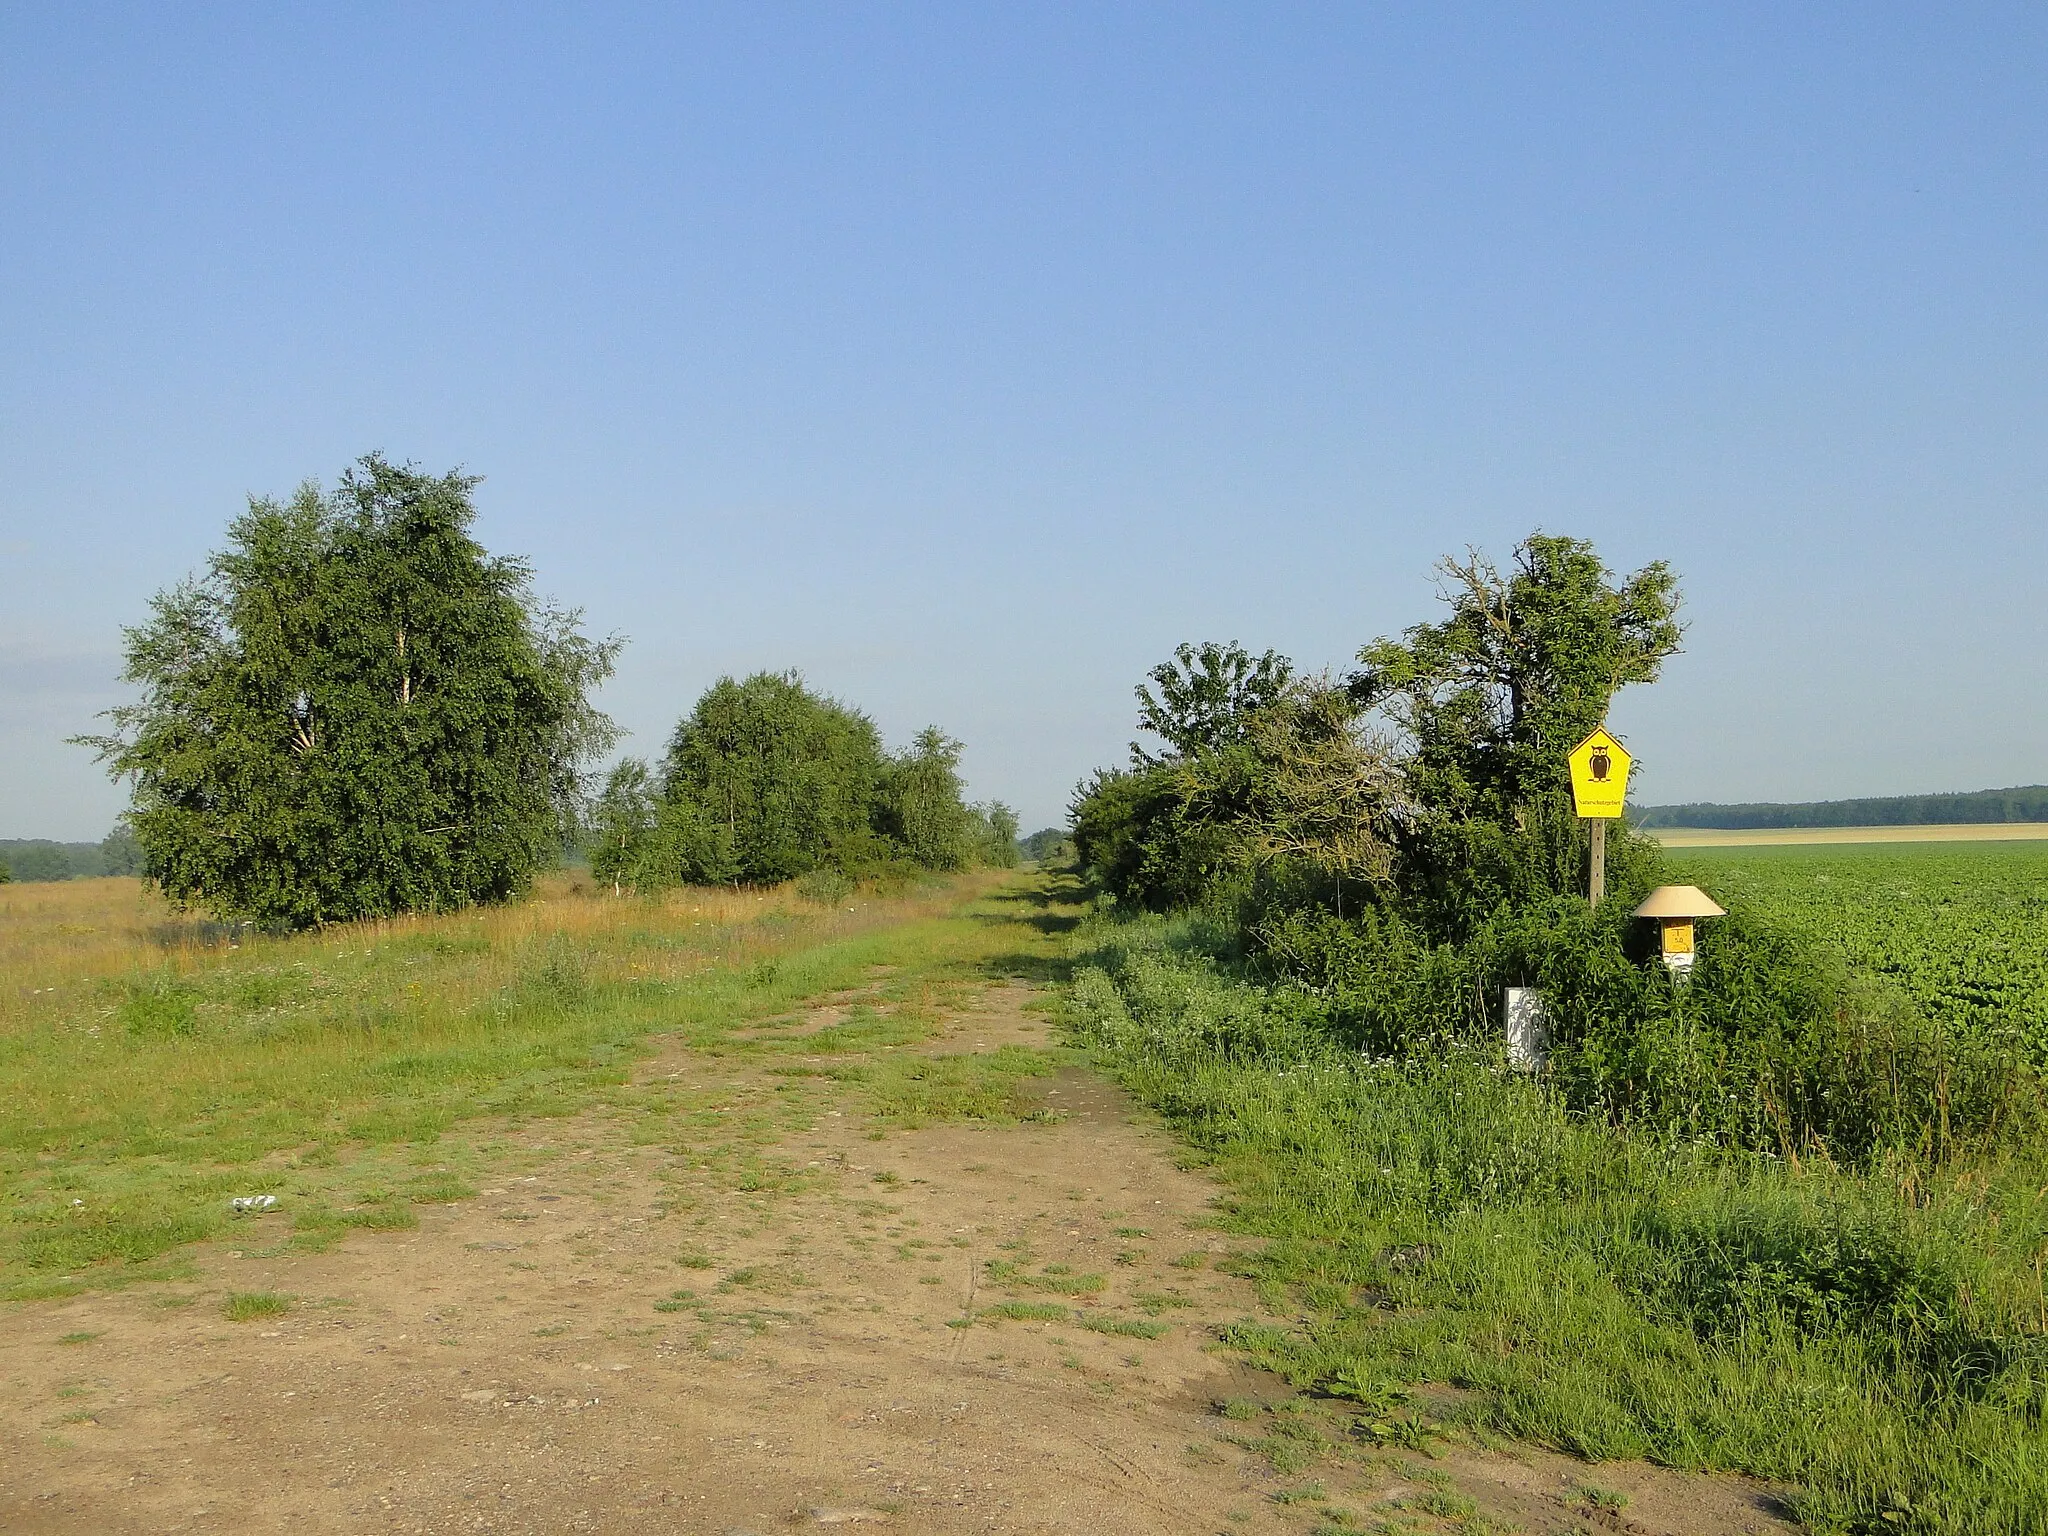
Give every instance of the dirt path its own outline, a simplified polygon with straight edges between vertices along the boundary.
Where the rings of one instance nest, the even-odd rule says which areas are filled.
[[[1019,1124],[951,1124],[873,1139],[850,1087],[777,1145],[713,1164],[647,1141],[644,1119],[596,1111],[507,1133],[479,1198],[428,1210],[414,1232],[357,1235],[327,1254],[263,1253],[259,1217],[243,1250],[203,1250],[191,1284],[19,1306],[0,1319],[0,1531],[30,1533],[341,1531],[751,1533],[855,1525],[908,1533],[1342,1531],[1392,1517],[1400,1530],[1783,1531],[1748,1487],[1635,1467],[1587,1468],[1556,1456],[1440,1448],[1436,1457],[1361,1450],[1335,1405],[1307,1404],[1229,1361],[1216,1329],[1260,1311],[1250,1284],[1212,1267],[1231,1245],[1210,1224],[1215,1186],[1174,1164],[1170,1140],[1101,1079],[1070,1069],[1035,1084],[1047,1115]],[[1049,1043],[1021,985],[986,989],[917,1050],[940,1054]],[[645,1064],[642,1080],[690,1088],[735,1111],[788,1088],[763,1063],[673,1049]],[[296,1298],[282,1316],[225,1322],[224,1298],[256,1291]],[[1616,1513],[1581,1491],[1590,1482],[1630,1498]]]

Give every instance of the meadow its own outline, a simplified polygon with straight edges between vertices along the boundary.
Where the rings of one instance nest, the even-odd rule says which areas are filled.
[[[1239,1327],[1230,1339],[1303,1389],[1360,1403],[1365,1433],[1395,1444],[1425,1444],[1436,1433],[1505,1434],[1595,1459],[1640,1456],[1674,1467],[1742,1471],[1787,1486],[1798,1517],[1816,1532],[2024,1533],[2048,1529],[2048,1148],[2011,1136],[1935,1160],[1893,1148],[1853,1162],[1814,1146],[1780,1155],[1572,1112],[1555,1088],[1507,1070],[1498,1050],[1457,1049],[1404,1060],[1365,1058],[1333,1041],[1312,994],[1245,969],[1233,924],[1201,914],[1131,919],[1103,914],[1075,939],[1074,1030],[1129,1088],[1161,1111],[1233,1190],[1229,1224],[1257,1244],[1238,1261],[1278,1318]],[[2028,1049],[2038,1047],[2048,848],[1757,848],[1672,856],[1673,875],[1839,945],[1878,992]],[[1446,1382],[1467,1394],[1455,1409],[1432,1408],[1427,1386]]]
[[[0,887],[0,1300],[58,1295],[174,1274],[184,1246],[229,1232],[233,1198],[283,1192],[290,1244],[318,1248],[350,1230],[414,1226],[416,1204],[464,1199],[503,1129],[611,1102],[665,1134],[689,1106],[631,1084],[650,1034],[673,1033],[708,1051],[773,1049],[730,1033],[810,998],[885,975],[890,1017],[851,1019],[830,1041],[883,1113],[903,1121],[1002,1104],[1004,1078],[1043,1069],[1037,1062],[998,1060],[954,1083],[892,1071],[888,1047],[916,1037],[937,996],[1033,939],[1034,930],[979,905],[1006,877],[980,872],[814,901],[794,890],[689,890],[625,898],[563,875],[520,904],[272,937],[175,914],[130,878]],[[802,1114],[800,1091],[782,1109]]]
[[[757,1026],[843,988],[880,988],[887,1014],[859,1011],[799,1047],[836,1056],[832,1087],[858,1084],[877,1126],[1016,1111],[1018,1083],[1052,1064],[1044,1053],[998,1053],[952,1075],[898,1054],[953,992],[997,974],[1075,975],[1066,1010],[1073,1040],[1167,1119],[1228,1190],[1225,1223],[1246,1241],[1229,1266],[1258,1285],[1266,1313],[1229,1329],[1226,1340],[1305,1391],[1355,1405],[1357,1434],[1391,1448],[1505,1436],[1588,1457],[1745,1472],[1782,1484],[1813,1531],[2034,1532],[2048,1525],[2048,1206],[2041,1146],[2007,1142],[1948,1159],[1780,1157],[1589,1119],[1482,1050],[1403,1064],[1338,1047],[1297,990],[1245,973],[1230,924],[1199,915],[1132,918],[1099,911],[1061,941],[1074,883],[978,873],[824,902],[791,889],[618,896],[563,875],[517,906],[270,937],[174,914],[130,880],[0,887],[0,1297],[21,1301],[178,1276],[191,1243],[240,1234],[229,1199],[274,1191],[285,1203],[262,1240],[314,1251],[351,1232],[408,1228],[421,1204],[466,1200],[522,1129],[595,1106],[722,1167],[741,1189],[769,1174],[761,1150],[808,1114],[809,1072],[789,1069],[753,1124],[733,1128],[669,1084],[636,1082],[635,1066],[660,1034],[713,1054],[796,1050]],[[2037,1044],[2048,847],[1738,848],[1672,855],[1672,874],[1836,944],[1871,983],[1986,1035]]]

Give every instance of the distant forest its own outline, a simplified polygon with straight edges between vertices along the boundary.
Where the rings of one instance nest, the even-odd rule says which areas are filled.
[[[0,839],[0,877],[27,882],[42,882],[116,875],[138,875],[142,869],[141,851],[132,834],[119,827],[100,842],[61,842],[43,839]]]
[[[1693,804],[1631,808],[1631,819],[1639,828],[1680,827],[1743,829],[2048,822],[2048,785],[2030,785],[2005,789],[1801,803]]]

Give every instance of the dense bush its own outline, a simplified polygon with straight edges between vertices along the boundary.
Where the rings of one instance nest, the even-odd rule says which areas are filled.
[[[1226,830],[1203,824],[1188,803],[1180,773],[1172,764],[1100,771],[1077,799],[1073,811],[1073,840],[1078,858],[1103,888],[1121,900],[1151,910],[1164,911],[1193,905],[1206,897],[1233,860],[1234,850]]]
[[[1217,928],[1219,963],[1238,958],[1249,973],[1301,997],[1332,1039],[1372,1057],[1416,1062],[1464,1049],[1497,1051],[1504,1036],[1502,999],[1508,986],[1536,986],[1543,994],[1551,1042],[1548,1074],[1563,1102],[1580,1113],[1680,1140],[1706,1139],[1793,1158],[1816,1155],[1868,1159],[1894,1151],[1932,1162],[1963,1146],[2031,1132],[2043,1108],[2037,1079],[1999,1044],[1930,1020],[1894,994],[1858,980],[1798,932],[1737,914],[1705,928],[1692,980],[1677,983],[1645,953],[1649,943],[1620,901],[1593,912],[1581,901],[1559,897],[1547,905],[1507,909],[1456,944],[1436,939],[1392,908],[1374,907],[1349,920],[1307,909],[1276,915],[1250,934]]]
[[[1955,1030],[1856,980],[1804,936],[1741,909],[1706,926],[1691,983],[1676,982],[1649,952],[1650,933],[1630,912],[1667,875],[1661,849],[1616,823],[1607,841],[1607,900],[1596,910],[1586,901],[1590,838],[1571,806],[1565,756],[1602,718],[1618,683],[1652,680],[1678,639],[1675,583],[1661,564],[1615,582],[1583,542],[1535,535],[1503,576],[1480,558],[1448,563],[1451,617],[1366,646],[1344,691],[1297,675],[1283,657],[1252,658],[1239,647],[1183,647],[1140,688],[1141,724],[1166,744],[1084,784],[1072,806],[1076,854],[1098,889],[1122,908],[1210,913],[1214,960],[1274,986],[1291,1010],[1355,1051],[1410,1062],[1500,1047],[1504,988],[1540,988],[1551,1030],[1550,1079],[1573,1111],[1668,1138],[1711,1141],[1789,1157],[1906,1154],[1926,1161],[2034,1124],[2041,1100],[2033,1075],[1992,1040]]]
[[[888,755],[874,724],[857,710],[811,691],[797,675],[760,673],[741,681],[720,679],[676,728],[658,778],[643,762],[628,759],[613,770],[591,816],[593,875],[618,885],[653,890],[685,883],[776,883],[828,869],[847,879],[896,870],[953,870],[977,863],[1014,864],[1015,816],[1001,804],[966,805],[958,770],[961,744],[934,728],[922,731],[906,753]]]

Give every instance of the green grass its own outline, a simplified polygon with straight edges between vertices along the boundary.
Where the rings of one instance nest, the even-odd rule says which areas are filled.
[[[1929,1014],[1979,1032],[2022,1039],[2036,1060],[2048,1062],[2048,842],[2022,843],[1853,845],[1671,850],[1666,856],[1676,878],[1801,927],[1844,955],[1855,970],[1898,986]]]
[[[290,1297],[270,1292],[232,1293],[223,1305],[223,1314],[227,1320],[237,1322],[251,1321],[283,1315],[291,1309],[292,1301]]]
[[[1816,1532],[2022,1533],[2048,1528],[2048,1191],[2041,1148],[2027,1146],[1931,1169],[1903,1161],[1858,1171],[1628,1132],[1572,1116],[1549,1091],[1475,1053],[1400,1065],[1365,1060],[1300,1027],[1300,997],[1270,996],[1204,957],[1199,924],[1151,919],[1095,926],[1082,935],[1069,1020],[1106,1066],[1169,1120],[1230,1188],[1226,1228],[1259,1241],[1228,1264],[1254,1281],[1276,1320],[1242,1324],[1226,1339],[1302,1388],[1366,1404],[1357,1433],[1377,1443],[1422,1446],[1437,1428],[1424,1413],[1392,1410],[1408,1386],[1446,1382],[1471,1394],[1463,1422],[1595,1459],[1644,1457],[1676,1467],[1734,1469],[1795,1486],[1799,1512]],[[1275,1431],[1254,1446],[1282,1471],[1301,1453]]]
[[[1607,1514],[1618,1515],[1626,1508],[1630,1501],[1628,1495],[1622,1492],[1589,1484],[1580,1486],[1579,1497],[1588,1505]]]
[[[1080,1296],[1096,1294],[1106,1289],[1106,1277],[1095,1273],[1075,1274],[1064,1265],[1048,1265],[1033,1273],[1018,1263],[1004,1260],[991,1260],[986,1265],[988,1283],[1005,1289],[1037,1291],[1066,1296]]]
[[[977,1319],[991,1319],[999,1321],[1026,1321],[1065,1322],[1072,1315],[1069,1308],[1056,1303],[1040,1303],[1020,1301],[1005,1301],[981,1310],[976,1315]]]
[[[720,1292],[736,1289],[756,1291],[772,1295],[786,1295],[808,1287],[810,1283],[800,1272],[786,1266],[759,1265],[745,1267],[732,1271],[714,1289]]]
[[[1164,1336],[1169,1330],[1168,1325],[1149,1320],[1117,1318],[1083,1314],[1077,1318],[1083,1329],[1110,1336],[1154,1340]]]
[[[1320,1503],[1328,1498],[1327,1490],[1321,1482],[1312,1481],[1296,1488],[1276,1490],[1268,1496],[1275,1503],[1285,1505],[1300,1503]]]
[[[632,1082],[652,1035],[674,1035],[708,1059],[830,1056],[825,1083],[854,1090],[880,1128],[1031,1113],[1021,1085],[1056,1064],[1053,1054],[1012,1049],[975,1059],[901,1051],[928,1036],[936,1007],[983,978],[1044,970],[1051,942],[1042,920],[1052,877],[971,875],[824,912],[786,893],[684,891],[656,901],[557,890],[519,906],[226,945],[195,925],[138,922],[100,883],[49,897],[0,937],[0,1299],[28,1299],[176,1274],[177,1249],[210,1238],[319,1249],[349,1234],[414,1227],[417,1207],[470,1197],[491,1143],[509,1129],[605,1104],[635,1119],[637,1140],[669,1146],[739,1189],[805,1188],[805,1177],[760,1150],[811,1115],[802,1067],[774,1103],[726,1105],[671,1084]],[[866,985],[878,1003],[813,1038],[752,1038],[746,1026],[790,1013],[809,999]],[[276,1193],[275,1213],[232,1219],[231,1197]]]

